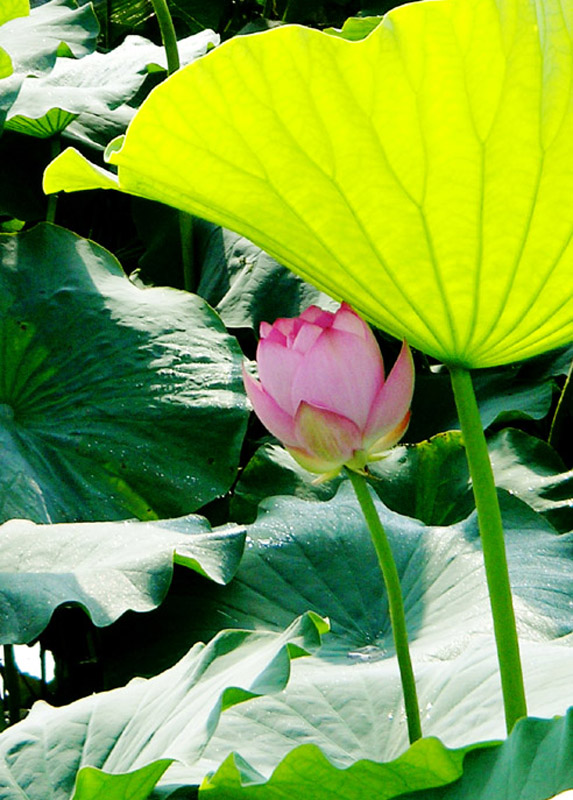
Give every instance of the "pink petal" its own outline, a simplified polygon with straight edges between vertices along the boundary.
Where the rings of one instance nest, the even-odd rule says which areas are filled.
[[[383,364],[381,354],[373,336],[365,341],[353,334],[331,328],[324,331],[313,346],[306,354],[303,361],[295,375],[292,388],[292,408],[296,409],[301,401],[305,401],[314,405],[345,416],[363,430],[367,422],[370,408],[383,382]]]
[[[259,332],[261,340],[265,339],[285,344],[292,335],[297,331],[300,324],[297,318],[279,318],[271,325],[267,322],[261,322],[259,328]]]
[[[294,419],[284,412],[256,379],[249,374],[243,364],[242,368],[244,384],[247,394],[257,416],[269,431],[287,446],[295,446],[299,444],[295,434],[295,428]]]
[[[288,337],[275,326],[271,326],[263,330],[263,323],[261,323],[260,330],[260,342],[273,342],[282,346],[287,347]],[[265,327],[269,323],[264,323]]]
[[[378,393],[372,406],[366,427],[364,445],[369,452],[372,448],[373,443],[390,433],[402,423],[411,405],[414,385],[414,367],[411,352],[405,341],[399,355],[386,381]]]
[[[326,311],[316,306],[312,305],[302,312],[299,318],[305,321],[316,324],[323,328],[331,327],[335,316],[332,312]]]
[[[332,327],[339,330],[343,330],[357,335],[364,339],[371,337],[374,338],[369,326],[355,313],[347,303],[343,302],[340,308],[335,315]]]
[[[260,341],[257,350],[257,361],[260,381],[265,390],[276,402],[283,411],[293,417],[296,409],[292,401],[292,387],[296,373],[303,361],[303,355],[295,350],[284,345],[275,342],[269,337]]]
[[[320,464],[319,472],[328,472],[337,465],[341,466],[352,458],[354,451],[361,447],[361,433],[357,426],[350,420],[343,416],[321,408],[302,402],[297,411],[295,418],[295,432],[300,448],[304,450]]]
[[[293,349],[302,354],[305,354],[314,344],[323,333],[324,329],[318,325],[306,322],[302,325],[297,334],[292,344]]]
[[[375,460],[380,457],[388,450],[398,443],[405,433],[409,425],[411,414],[409,410],[402,421],[392,430],[388,432],[373,443],[368,451],[369,460]]]

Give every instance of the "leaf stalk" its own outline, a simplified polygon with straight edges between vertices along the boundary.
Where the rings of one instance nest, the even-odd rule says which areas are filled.
[[[365,477],[348,469],[349,476],[372,538],[386,589],[393,636],[398,662],[404,697],[410,744],[422,737],[418,698],[408,643],[408,639],[404,608],[399,576],[389,542],[373,501]]]
[[[171,75],[179,69],[180,63],[176,35],[171,15],[166,0],[151,0],[152,5],[159,25],[162,42],[166,53],[168,71],[168,75]]]
[[[526,701],[514,610],[513,606],[501,515],[493,473],[470,372],[466,368],[450,366],[449,370],[473,487],[491,607],[501,680],[507,732],[510,733],[518,719],[527,716]]]

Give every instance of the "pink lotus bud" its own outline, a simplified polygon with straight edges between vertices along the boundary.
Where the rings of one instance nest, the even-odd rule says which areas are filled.
[[[410,350],[406,341],[386,381],[382,356],[370,327],[344,302],[338,312],[332,313],[311,305],[298,318],[277,320],[273,325],[263,322],[260,327],[261,338],[256,352],[260,383],[243,369],[246,391],[256,413],[263,423],[283,444],[301,466],[327,480],[338,474],[343,466],[362,472],[367,463],[378,459],[403,436],[408,426],[414,379],[414,369]]]

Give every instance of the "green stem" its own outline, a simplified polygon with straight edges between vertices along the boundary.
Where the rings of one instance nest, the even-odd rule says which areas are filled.
[[[392,630],[403,690],[410,743],[414,742],[422,736],[418,701],[413,670],[410,655],[404,609],[399,577],[390,545],[374,504],[365,478],[357,473],[348,470],[349,476],[371,534],[387,593]]]
[[[573,361],[572,361],[552,420],[548,441],[550,445],[559,451],[559,443],[563,426],[563,419],[565,412],[568,407],[569,398],[573,399]]]
[[[195,282],[193,258],[192,245],[193,221],[193,217],[185,212],[179,211],[178,215],[181,246],[181,250],[183,270],[184,286],[185,290],[193,293],[196,289]]]
[[[55,221],[58,198],[58,194],[49,194],[47,200],[46,217],[46,221],[53,224]],[[50,160],[52,161],[61,153],[61,137],[59,133],[51,137],[50,142]]]
[[[166,54],[168,69],[168,75],[171,75],[180,68],[180,62],[176,35],[171,15],[166,0],[151,0],[159,25],[162,41]],[[181,210],[178,214],[179,221],[181,249],[184,277],[184,286],[187,291],[192,291],[194,279],[192,258],[190,248],[186,246],[190,241],[191,235],[192,217]]]
[[[172,19],[166,0],[151,0],[159,25],[162,41],[166,54],[168,70],[168,75],[172,74],[178,70],[180,66],[176,35]]]
[[[20,696],[19,675],[14,656],[13,645],[3,645],[4,665],[4,682],[5,696],[8,695],[7,699],[8,719],[10,725],[14,724],[20,720]]]
[[[470,373],[466,368],[450,367],[451,380],[470,472],[477,511],[488,587],[500,670],[507,731],[511,732],[517,720],[527,715],[523,677],[504,540],[502,521],[493,474]]]

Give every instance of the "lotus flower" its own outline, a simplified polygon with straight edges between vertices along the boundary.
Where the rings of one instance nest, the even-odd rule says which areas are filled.
[[[312,305],[295,319],[279,319],[273,324],[261,323],[257,359],[260,383],[242,368],[246,391],[256,413],[263,423],[285,446],[298,463],[309,471],[320,474],[319,482],[334,477],[344,466],[362,472],[367,463],[378,459],[403,436],[408,426],[414,379],[413,363],[409,346],[404,342],[399,356],[387,379],[384,374],[384,363],[378,346],[369,326],[344,302],[338,312],[332,313]]]

